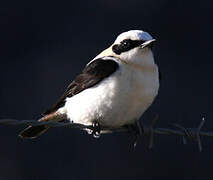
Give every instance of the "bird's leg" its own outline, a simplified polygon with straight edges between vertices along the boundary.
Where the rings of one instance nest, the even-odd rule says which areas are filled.
[[[134,147],[136,147],[137,143],[137,142],[140,137],[144,132],[144,128],[142,124],[142,127],[139,122],[140,121],[136,121],[135,123],[129,126],[129,129],[132,134],[133,134],[134,138]]]
[[[140,137],[144,132],[144,127],[142,123],[141,125],[139,121],[136,121],[136,126],[138,130],[139,133],[138,133]]]
[[[93,137],[98,138],[100,137],[100,133],[101,129],[100,124],[96,121],[94,121],[92,125],[93,129],[92,128],[92,133]]]

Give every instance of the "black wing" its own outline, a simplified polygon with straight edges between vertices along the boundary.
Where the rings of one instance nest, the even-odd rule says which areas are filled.
[[[54,112],[64,105],[67,97],[71,97],[77,94],[86,89],[95,85],[101,81],[105,78],[109,76],[117,70],[119,66],[118,63],[113,60],[113,58],[107,57],[105,57],[104,60],[100,58],[93,61],[85,67],[81,74],[76,77],[68,87],[64,94],[63,95],[51,109],[47,110],[44,114],[45,115]]]

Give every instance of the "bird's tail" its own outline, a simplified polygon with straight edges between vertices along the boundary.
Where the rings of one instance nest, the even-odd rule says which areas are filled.
[[[50,128],[48,125],[40,125],[36,126],[29,126],[20,133],[19,135],[21,138],[32,139],[36,138],[45,132]],[[40,122],[49,121],[61,121],[65,119],[66,118],[65,115],[54,112],[54,113],[49,114],[43,117],[39,120]]]
[[[19,135],[21,138],[33,139],[36,138],[48,130],[50,128],[46,125],[41,125],[37,126],[30,126],[23,130]]]

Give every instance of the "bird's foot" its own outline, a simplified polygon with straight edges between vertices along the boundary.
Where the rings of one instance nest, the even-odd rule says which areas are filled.
[[[138,140],[142,135],[144,133],[144,129],[143,125],[141,126],[138,120],[136,123],[128,126],[128,128],[131,134],[133,135],[134,139],[133,138],[134,143],[134,147],[136,147]]]
[[[100,131],[101,133],[101,128],[99,123],[97,121],[93,122],[92,127],[93,127],[91,135],[92,133],[93,137],[98,138],[99,138],[101,134]]]

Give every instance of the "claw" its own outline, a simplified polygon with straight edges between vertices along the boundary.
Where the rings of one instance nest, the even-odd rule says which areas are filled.
[[[134,145],[133,143],[134,149],[137,145],[138,140],[144,132],[144,127],[140,125],[139,121],[135,122],[137,123],[128,126],[129,129],[132,134],[133,134],[134,138]]]
[[[96,120],[94,123],[93,121],[92,128],[93,126],[92,134],[94,138],[99,138],[101,134],[100,131],[101,131],[100,126],[100,125]]]

